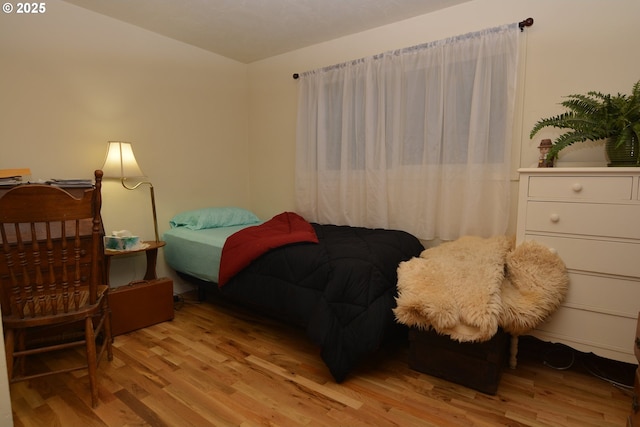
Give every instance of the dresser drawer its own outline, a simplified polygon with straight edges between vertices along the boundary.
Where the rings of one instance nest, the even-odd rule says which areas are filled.
[[[593,352],[600,356],[624,361],[628,363],[637,363],[630,337],[634,336],[636,325],[636,320],[599,313],[565,307],[561,307],[531,334],[554,341],[569,341],[571,347],[580,351]]]
[[[525,230],[530,231],[542,231],[547,232],[621,238],[640,239],[640,205],[557,202],[529,201],[526,205],[526,217]]]
[[[535,240],[551,249],[556,251],[566,265],[568,269],[607,274],[634,277],[640,277],[640,243],[631,243],[577,238],[527,234],[524,240]]]
[[[570,284],[563,305],[586,310],[597,311],[609,314],[635,319],[639,308],[640,280],[627,279],[619,277],[588,274],[571,271],[569,272]]]
[[[528,184],[528,196],[532,198],[542,198],[565,199],[588,200],[617,201],[632,199],[632,192],[633,176],[627,176],[530,176]]]

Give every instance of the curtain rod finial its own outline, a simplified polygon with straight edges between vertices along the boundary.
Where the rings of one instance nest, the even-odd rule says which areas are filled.
[[[520,31],[524,31],[524,27],[528,27],[532,26],[534,22],[533,18],[530,17],[520,22],[519,23],[519,28],[522,30]]]

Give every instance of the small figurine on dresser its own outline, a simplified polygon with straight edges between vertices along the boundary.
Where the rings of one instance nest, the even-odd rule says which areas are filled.
[[[538,167],[541,168],[554,167],[554,158],[547,159],[550,150],[553,145],[551,139],[543,139],[538,147],[540,152],[538,162]]]

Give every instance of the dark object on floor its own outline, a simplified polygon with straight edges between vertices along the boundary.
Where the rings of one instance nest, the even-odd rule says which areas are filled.
[[[445,335],[439,335],[434,330],[426,331],[411,328],[409,332],[409,365],[411,369],[451,381],[488,394],[496,394],[498,387],[502,370],[505,366],[508,354],[509,340],[509,335],[500,329],[490,340],[482,342],[459,342],[451,339]]]

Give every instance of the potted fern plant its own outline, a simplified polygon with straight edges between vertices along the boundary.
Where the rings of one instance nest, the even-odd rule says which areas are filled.
[[[591,91],[586,94],[576,94],[567,96],[565,101],[560,103],[568,110],[559,115],[539,120],[534,126],[530,133],[531,139],[544,127],[553,127],[568,130],[555,140],[547,156],[547,160],[556,159],[561,150],[575,143],[589,141],[603,141],[605,145],[605,150],[609,160],[609,166],[639,166],[640,152],[639,142],[640,130],[640,80],[634,84],[630,95],[618,93],[614,95]]]

